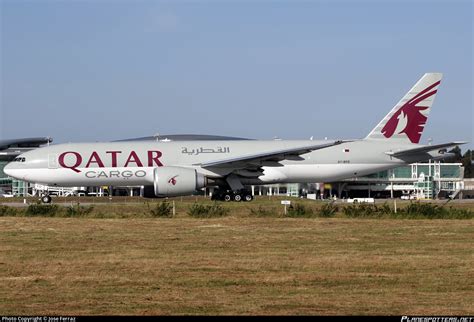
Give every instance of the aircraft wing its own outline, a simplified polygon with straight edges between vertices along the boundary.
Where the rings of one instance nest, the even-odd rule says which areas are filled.
[[[323,144],[303,146],[294,148],[282,149],[260,153],[250,154],[238,157],[224,159],[196,164],[193,164],[205,168],[216,167],[229,168],[231,167],[236,168],[257,168],[263,166],[282,166],[277,162],[284,160],[300,160],[302,159],[300,155],[316,150],[325,148],[340,144],[343,141],[332,141]]]
[[[435,145],[431,145],[418,147],[410,149],[393,152],[392,151],[386,152],[385,153],[391,156],[396,157],[408,156],[411,155],[423,153],[427,153],[434,150],[441,150],[449,147],[453,147],[459,145],[467,143],[468,142],[459,141],[461,142],[453,142]]]

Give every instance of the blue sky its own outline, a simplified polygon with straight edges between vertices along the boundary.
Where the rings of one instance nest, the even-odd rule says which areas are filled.
[[[172,1],[19,1],[1,0],[1,75],[0,138],[52,136],[56,142],[102,141],[169,133],[215,134],[270,139],[276,136],[288,139],[325,138],[363,138],[425,72],[444,72],[444,78],[422,139],[423,144],[430,138],[435,142],[458,140],[474,141],[473,86],[473,1]]]

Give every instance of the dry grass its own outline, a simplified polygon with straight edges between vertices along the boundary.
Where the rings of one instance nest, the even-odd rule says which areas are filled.
[[[0,217],[0,313],[6,315],[28,315],[145,314],[150,315],[173,314],[300,314],[323,315],[331,314],[458,315],[472,315],[474,290],[473,250],[474,222],[470,220],[393,220],[248,218],[232,216],[224,218],[200,220],[184,217],[169,219],[138,218],[134,219],[40,218]]]

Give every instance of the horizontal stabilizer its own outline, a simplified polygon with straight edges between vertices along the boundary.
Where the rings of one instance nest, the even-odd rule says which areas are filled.
[[[468,143],[467,142],[461,141],[459,142],[453,142],[435,145],[430,145],[418,147],[411,149],[404,150],[393,152],[395,151],[391,151],[385,152],[387,154],[394,157],[398,157],[411,155],[423,153],[427,153],[436,150],[441,150],[445,149],[449,147],[452,147],[464,144]]]
[[[306,153],[340,144],[344,141],[331,141],[327,143],[317,145],[313,145],[270,151],[261,153],[251,154],[239,157],[225,159],[195,164],[193,164],[204,168],[215,167],[247,167],[250,165],[262,164],[264,162],[274,162],[276,166],[278,161],[292,159]]]

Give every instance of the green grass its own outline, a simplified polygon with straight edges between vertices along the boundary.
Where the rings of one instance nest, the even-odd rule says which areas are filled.
[[[379,218],[408,219],[474,219],[474,203],[456,202],[403,202],[397,201],[397,212],[392,202],[372,204],[357,204],[337,203],[326,201],[315,201],[297,198],[285,198],[291,200],[291,206],[287,207],[286,215],[280,202],[283,198],[279,197],[257,197],[254,202],[215,202],[202,197],[195,197],[160,199],[146,199],[134,197],[133,202],[124,202],[124,198],[114,199],[89,197],[87,203],[74,202],[65,198],[54,198],[52,206],[33,203],[26,207],[13,207],[6,204],[0,206],[0,216],[46,216],[69,217],[108,218],[138,218],[185,217],[206,218],[227,216],[246,217],[270,217],[279,218],[283,217],[300,218]],[[175,216],[172,212],[174,203]]]
[[[202,218],[221,217],[228,215],[230,211],[230,209],[225,207],[221,204],[217,202],[212,203],[214,204],[209,205],[205,205],[196,202],[190,206],[187,213],[192,217],[198,218]]]
[[[164,201],[156,204],[156,202],[151,208],[149,204],[147,204],[147,205],[150,212],[153,217],[162,217],[169,218],[173,216],[173,205],[167,201],[166,200]]]
[[[7,216],[16,216],[18,212],[18,210],[19,209],[4,205],[0,205],[0,217]]]

